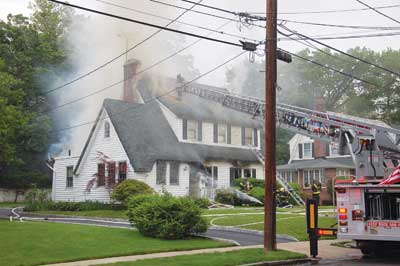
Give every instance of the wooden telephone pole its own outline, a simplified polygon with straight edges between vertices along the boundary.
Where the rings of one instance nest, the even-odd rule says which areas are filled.
[[[264,207],[264,249],[267,251],[272,251],[276,250],[276,203],[275,199],[276,183],[275,137],[276,121],[276,94],[277,72],[277,63],[276,59],[277,49],[277,0],[266,0],[266,44],[265,48],[266,54],[265,66],[266,72],[265,79],[266,77],[265,104],[265,184]]]

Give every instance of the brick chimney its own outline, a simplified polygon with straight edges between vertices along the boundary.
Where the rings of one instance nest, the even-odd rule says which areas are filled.
[[[317,158],[324,158],[327,156],[329,156],[329,145],[326,143],[316,139],[314,141],[314,157]],[[314,108],[316,111],[320,111],[322,112],[326,111],[325,108],[325,102],[323,96],[319,95],[315,98]]]
[[[122,100],[128,102],[134,103],[138,102],[138,94],[136,90],[136,75],[138,70],[141,65],[141,61],[134,59],[129,59],[124,65],[124,80],[123,95]]]

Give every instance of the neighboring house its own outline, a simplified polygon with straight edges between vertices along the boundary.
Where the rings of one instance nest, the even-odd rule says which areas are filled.
[[[165,190],[177,196],[191,195],[197,197],[212,197],[215,189],[229,187],[235,178],[245,177],[264,178],[263,166],[258,161],[251,147],[260,148],[260,131],[263,125],[261,121],[253,119],[249,115],[226,108],[219,104],[187,93],[172,93],[154,100],[154,96],[162,94],[177,86],[177,81],[166,80],[155,84],[145,79],[136,80],[134,76],[138,67],[138,62],[130,59],[125,66],[125,79],[123,100],[105,99],[80,157],[69,157],[55,158],[53,178],[53,201],[79,201],[92,200],[108,202],[110,198],[110,193],[115,185],[125,179],[136,179],[146,183],[159,192]],[[192,86],[205,86],[197,83]]]
[[[340,156],[338,153],[338,145],[325,143],[318,140],[314,140],[306,136],[297,134],[289,141],[290,157],[288,164],[277,166],[277,172],[288,182],[299,184],[302,192],[311,198],[311,184],[313,179],[321,182],[322,186],[321,199],[322,203],[328,203],[332,201],[332,196],[331,192],[334,179],[337,176],[344,176],[348,177],[354,174],[354,164],[350,155]]]

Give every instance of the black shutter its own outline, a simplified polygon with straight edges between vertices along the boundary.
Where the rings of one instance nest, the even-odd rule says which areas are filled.
[[[258,135],[257,128],[254,128],[254,142],[253,140],[254,146],[256,146],[257,148],[258,144]]]
[[[218,124],[216,123],[214,123],[213,128],[213,139],[214,143],[218,143]]]
[[[202,141],[202,121],[198,121],[198,141]]]
[[[303,145],[302,144],[298,144],[299,159],[302,159],[303,157],[303,151],[302,147]]]
[[[245,146],[245,127],[242,127],[241,130],[241,138],[242,146]]]
[[[326,156],[330,156],[330,144],[328,143],[326,143]]]
[[[312,154],[312,158],[316,157],[315,156],[314,147],[315,147],[314,143],[311,143]]]
[[[231,126],[229,123],[227,126],[227,144],[231,144]]]
[[[182,138],[185,140],[187,140],[187,120],[185,119],[181,120],[183,121],[183,131]]]
[[[217,180],[218,178],[218,168],[219,167],[215,166],[213,168],[213,174],[214,180]]]

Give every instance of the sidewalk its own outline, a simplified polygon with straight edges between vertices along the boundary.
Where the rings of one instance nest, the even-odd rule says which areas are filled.
[[[221,248],[204,249],[188,251],[167,252],[150,254],[106,258],[100,259],[96,259],[73,262],[62,263],[46,265],[47,266],[87,266],[101,264],[120,262],[133,261],[144,259],[157,258],[169,257],[183,255],[188,255],[205,253],[222,252],[254,248],[262,248],[261,244],[254,246],[241,246]],[[319,243],[319,257],[326,259],[351,258],[357,258],[361,257],[361,253],[358,249],[344,248],[333,246],[330,243],[337,242],[341,242],[338,240],[321,240]],[[278,244],[278,249],[287,250],[304,254],[308,256],[309,254],[309,241],[305,241],[301,242],[282,243]]]

